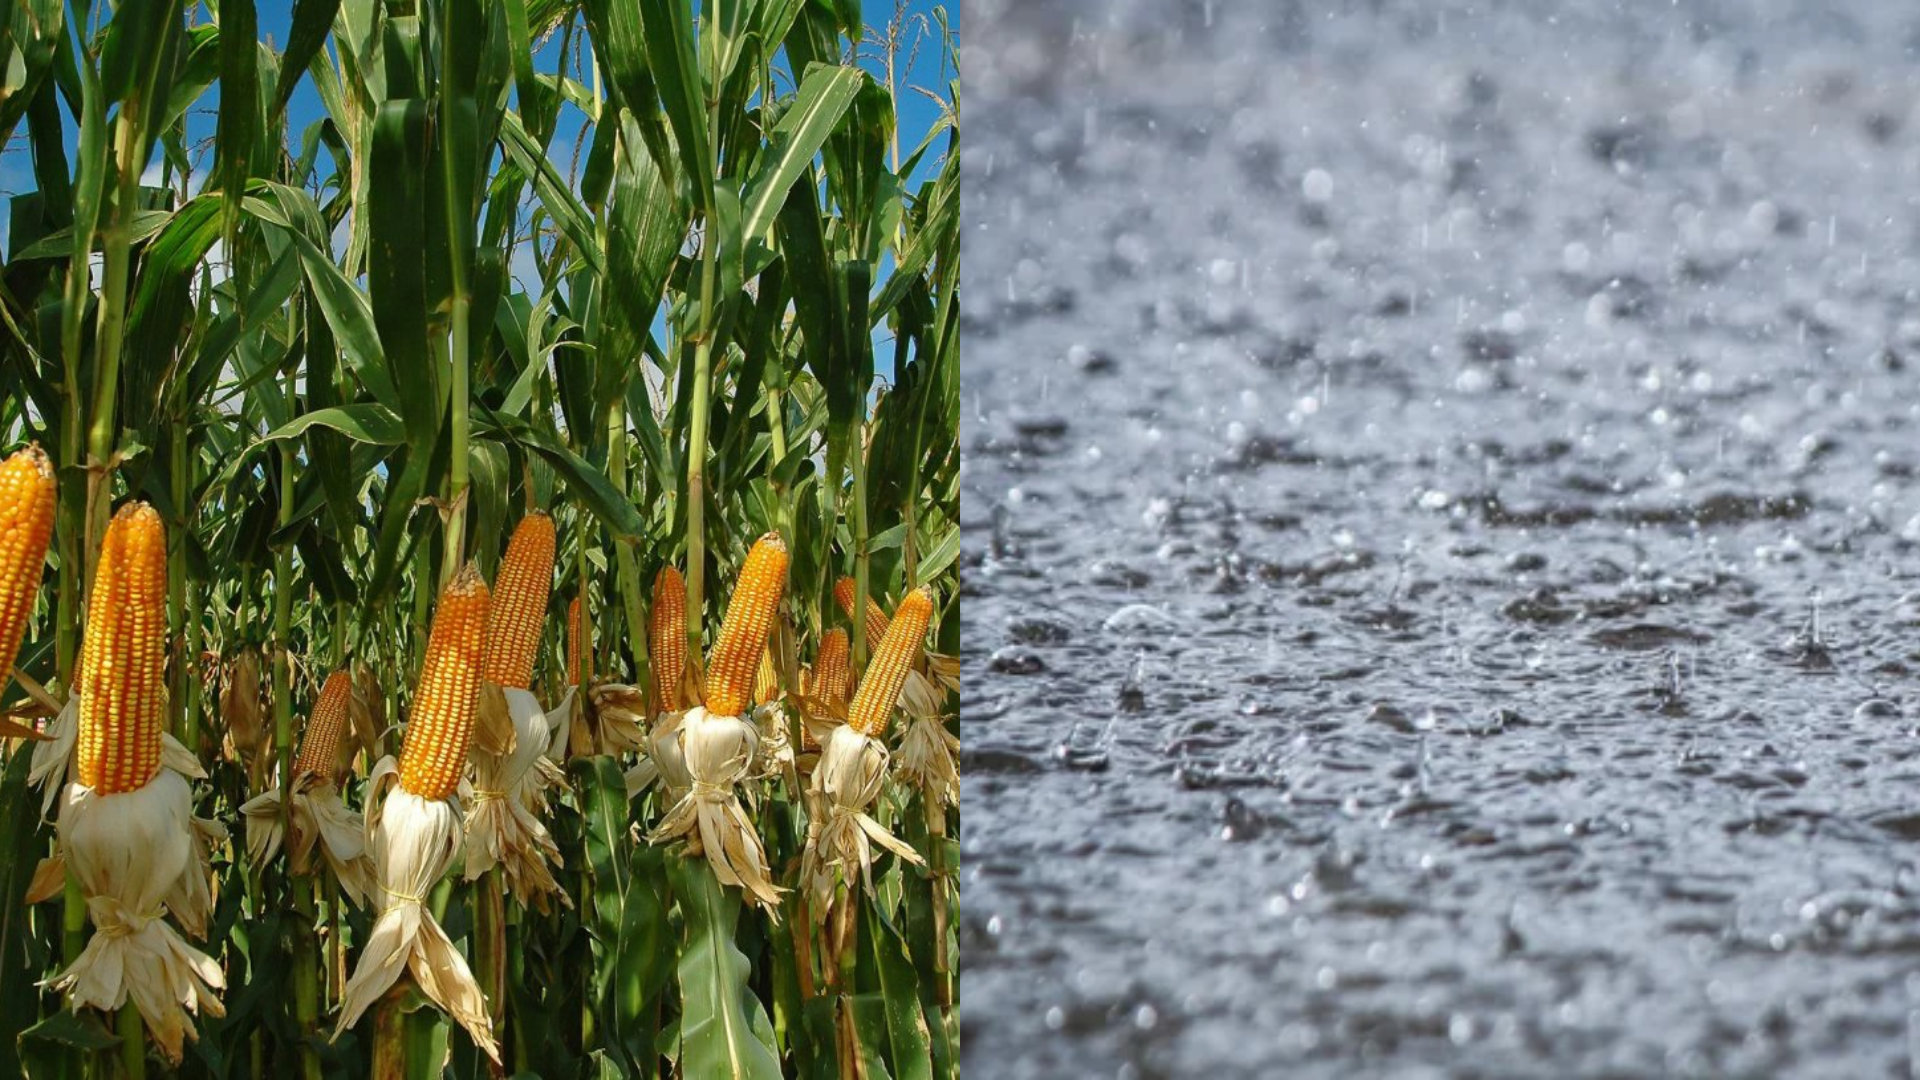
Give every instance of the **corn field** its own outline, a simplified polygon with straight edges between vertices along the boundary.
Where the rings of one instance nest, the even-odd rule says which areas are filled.
[[[944,8],[921,2],[863,14],[858,0],[295,0],[282,12],[249,0],[9,0],[0,10],[0,129],[31,181],[9,195],[0,342],[0,1077],[119,1077],[957,1077],[958,195],[957,31]]]

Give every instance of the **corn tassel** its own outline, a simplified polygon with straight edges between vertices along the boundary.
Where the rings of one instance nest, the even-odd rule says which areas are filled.
[[[128,503],[115,515],[105,535],[90,597],[77,689],[79,702],[78,782],[105,796],[142,789],[160,769],[166,630],[166,542],[160,517],[147,503]]]
[[[682,707],[682,686],[685,676],[687,649],[685,583],[678,570],[668,565],[656,577],[649,619],[649,643],[653,672],[655,713],[678,712]]]
[[[909,672],[918,660],[932,612],[932,600],[923,587],[908,594],[888,627],[877,652],[864,674],[848,715],[848,725],[870,737],[878,737],[885,732]]]
[[[490,592],[471,562],[445,587],[436,610],[409,724],[399,762],[400,786],[407,792],[429,801],[443,800],[456,791],[465,768],[473,735],[483,640],[490,604]]]
[[[515,530],[498,573],[486,622],[486,641],[481,676],[503,687],[529,689],[550,593],[555,551],[555,529],[552,518],[536,511],[525,516]]]
[[[55,515],[56,481],[50,461],[37,444],[31,444],[0,463],[0,691],[6,685],[39,589]]]
[[[785,544],[776,532],[763,535],[752,547],[738,577],[717,642],[714,647],[706,674],[705,706],[710,714],[720,716],[742,716],[747,710],[761,660],[785,587],[789,558]]]

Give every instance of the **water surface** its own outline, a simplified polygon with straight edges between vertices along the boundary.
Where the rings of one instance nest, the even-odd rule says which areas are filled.
[[[1339,1077],[1911,1076],[1920,1039],[1920,549],[1920,259],[1920,18],[1891,5],[1830,15],[1807,4],[1066,3],[967,5],[964,470],[965,1067],[990,1077]]]

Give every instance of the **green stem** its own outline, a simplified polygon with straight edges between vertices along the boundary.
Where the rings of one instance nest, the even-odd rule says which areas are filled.
[[[274,738],[280,778],[280,791],[284,806],[289,804],[293,751],[290,642],[293,599],[292,566],[292,548],[290,542],[274,553],[273,644],[271,686],[274,710]],[[295,461],[291,442],[282,442],[280,452],[280,501],[278,516],[280,528],[285,528],[292,521]]]
[[[323,886],[329,927],[328,942],[327,973],[323,983],[323,1003],[326,1008],[330,1008],[345,980],[344,967],[345,954],[342,930],[340,887],[336,878],[329,874],[323,877]]]
[[[865,424],[856,421],[853,432],[852,457],[853,490],[850,511],[855,564],[855,615],[851,618],[852,630],[851,667],[856,675],[864,671],[870,646],[875,644],[866,641],[864,607],[870,594],[869,585],[870,541],[867,508]]]
[[[84,894],[72,866],[67,865],[63,896],[63,954],[69,966],[78,958],[86,943],[86,921],[87,913]]]
[[[407,1032],[406,1015],[401,1008],[401,999],[405,991],[403,981],[387,993],[375,1006],[375,1029],[372,1047],[371,1080],[408,1080],[407,1063]]]
[[[614,553],[619,585],[627,626],[627,637],[636,666],[635,679],[643,679],[650,659],[642,603],[642,591],[636,553],[631,545],[615,538]],[[624,401],[617,399],[609,407],[606,424],[609,480],[618,492],[631,497]],[[583,585],[581,595],[585,596],[583,563]],[[580,549],[585,552],[584,538]],[[582,513],[583,526],[587,516]]]
[[[470,416],[469,387],[469,332],[470,300],[467,296],[456,256],[456,280],[452,311],[451,402],[451,455],[449,465],[450,504],[446,535],[446,556],[443,562],[441,581],[444,586],[465,562],[466,505],[469,481],[469,438]]]
[[[126,317],[126,300],[131,264],[132,225],[142,165],[132,158],[139,143],[138,116],[144,105],[136,98],[123,103],[116,122],[114,154],[119,178],[108,222],[103,229],[103,287],[97,327],[93,407],[88,434],[89,557],[98,553],[97,535],[107,521],[111,490],[111,473],[107,468],[117,441],[117,390]]]
[[[176,653],[173,690],[170,701],[172,729],[192,753],[198,754],[198,743],[188,730],[186,685],[192,678],[190,656],[186,651],[185,623],[188,617],[186,586],[188,576],[186,554],[190,515],[188,507],[190,499],[187,474],[187,441],[188,425],[183,417],[176,417],[172,426],[169,454],[170,493],[177,515],[169,541],[168,600],[169,627]]]
[[[794,535],[793,508],[788,498],[786,485],[775,478],[788,452],[788,436],[785,426],[784,401],[781,389],[774,387],[766,390],[766,407],[771,443],[770,453],[772,466],[768,471],[769,480],[775,491],[775,506],[776,526],[783,536],[790,537]]]
[[[711,349],[710,328],[703,325],[701,339],[696,345],[690,415],[687,478],[687,629],[689,657],[703,657],[702,639],[705,586],[705,470],[708,435]],[[705,313],[712,305],[713,282],[710,257],[707,270],[703,270],[703,324],[709,319]]]
[[[291,626],[293,601],[292,548],[290,542],[275,553],[272,691],[274,706],[274,735],[283,810],[291,808],[292,765],[293,755],[291,664]],[[316,919],[311,878],[292,876],[292,890],[298,925],[293,944],[294,957],[293,984],[295,1013],[302,1031],[314,1031],[318,1017],[318,944],[312,932]],[[278,523],[282,531],[292,523],[296,474],[294,444],[289,441],[280,443],[280,465]],[[311,1042],[302,1042],[299,1053],[304,1080],[321,1080],[321,1062]],[[286,390],[289,403],[294,399],[293,376],[289,374]]]
[[[117,1020],[117,1030],[121,1041],[120,1052],[123,1077],[127,1080],[144,1080],[146,1073],[146,1058],[144,1024],[136,1006],[130,1002],[121,1007]]]
[[[690,658],[702,658],[705,584],[705,476],[710,410],[712,345],[718,322],[718,272],[719,222],[709,201],[703,232],[699,329],[695,344],[695,366],[690,404],[687,479],[687,630]],[[713,156],[718,183],[720,147],[720,96],[723,89],[715,82],[708,95],[708,146]],[[721,22],[720,0],[712,0],[706,37],[714,42],[715,60],[710,70],[718,72],[719,35],[710,29]]]
[[[496,865],[485,874],[472,893],[475,926],[474,939],[475,963],[491,1026],[497,1040],[505,1042],[504,1030],[507,956],[505,937],[505,914],[502,866]],[[506,1075],[503,1065],[489,1060],[489,1075],[498,1078]]]
[[[294,969],[293,973],[295,1013],[302,1036],[299,1052],[302,1077],[306,1080],[322,1080],[321,1062],[310,1038],[306,1037],[318,1029],[319,1005],[319,948],[315,933],[317,919],[312,876],[295,874],[292,878],[294,906],[298,921],[293,943],[294,953]]]

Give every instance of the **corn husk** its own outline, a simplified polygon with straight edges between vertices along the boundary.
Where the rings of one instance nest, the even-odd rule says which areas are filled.
[[[363,817],[345,806],[333,779],[307,774],[296,780],[290,793],[291,814],[284,813],[279,788],[272,788],[242,805],[250,864],[257,870],[272,861],[286,842],[291,873],[305,875],[314,872],[314,853],[318,851],[345,894],[356,907],[365,907],[375,887],[372,863],[366,849]]]
[[[909,673],[901,693],[900,706],[907,716],[896,762],[896,772],[902,782],[922,792],[925,797],[937,805],[958,806],[960,797],[960,781],[958,761],[960,742],[957,735],[948,730],[942,708],[947,694],[940,684],[917,671]]]
[[[207,924],[212,912],[212,854],[226,845],[230,834],[225,824],[212,818],[191,817],[194,859],[189,872],[182,875],[166,898],[166,905],[182,928],[194,939],[204,941],[207,936]]]
[[[381,759],[367,783],[367,844],[379,887],[372,896],[377,918],[353,974],[346,985],[334,1039],[349,1028],[406,972],[411,972],[420,990],[466,1029],[476,1045],[499,1063],[486,1002],[464,956],[455,948],[426,905],[426,898],[460,853],[464,832],[458,797],[429,801],[398,787],[398,761],[390,755]]]
[[[624,778],[629,799],[634,798],[657,784],[663,793],[665,805],[672,807],[691,790],[694,780],[687,768],[679,737],[682,723],[686,715],[684,711],[662,713],[655,717],[642,742],[642,757],[639,763],[627,771]],[[690,843],[698,848],[698,835],[690,838]]]
[[[934,682],[947,693],[959,694],[961,686],[961,666],[958,657],[937,653],[928,653],[926,659],[929,672]]]
[[[247,770],[251,787],[258,788],[264,785],[273,760],[273,744],[266,736],[267,700],[261,685],[261,656],[257,650],[247,649],[239,654],[230,665],[220,696],[220,712],[226,730],[229,755]]]
[[[604,683],[591,687],[590,696],[599,731],[600,752],[617,754],[624,752],[642,750],[650,726],[647,715],[647,696],[642,688],[628,684]]]
[[[181,1058],[184,1038],[196,1037],[194,1014],[225,1015],[217,993],[225,984],[219,964],[191,946],[165,919],[168,896],[179,894],[181,877],[200,874],[188,781],[178,772],[162,767],[142,789],[105,796],[77,783],[68,784],[57,830],[67,862],[87,898],[88,915],[96,930],[77,959],[47,986],[67,993],[70,1008],[93,1007],[113,1012],[132,1000],[165,1055],[176,1064]]]
[[[796,754],[792,742],[786,710],[776,700],[754,707],[753,718],[758,737],[758,747],[752,771],[754,779],[769,780],[796,777]]]
[[[554,767],[543,774],[550,777],[557,776],[559,783],[565,783],[564,772],[559,768],[566,760],[574,726],[584,722],[584,697],[577,692],[578,687],[568,686],[560,704],[545,714],[548,728],[543,758]]]
[[[518,688],[504,688],[499,698],[487,691],[481,694],[481,710],[505,709],[513,736],[504,753],[491,753],[476,746],[471,756],[475,771],[474,799],[466,821],[465,880],[477,880],[497,865],[503,869],[509,891],[521,902],[548,911],[548,897],[557,895],[567,907],[572,903],[551,872],[563,862],[557,845],[533,807],[545,808],[545,788],[554,782],[558,769],[545,757],[555,723],[563,723],[570,699],[552,713],[544,712],[534,694]]]
[[[678,719],[677,742],[692,784],[648,838],[654,844],[698,835],[703,853],[721,884],[743,888],[749,899],[764,906],[771,916],[777,909],[781,892],[773,883],[760,837],[740,802],[736,786],[748,777],[758,750],[758,735],[754,725],[742,717],[713,715],[705,707],[695,707]]]
[[[958,762],[961,741],[947,726],[944,718],[934,715],[909,715],[896,760],[896,773],[903,783],[922,792],[929,801],[942,806],[958,806],[960,797],[960,778]]]
[[[78,733],[78,696],[70,696],[46,728],[47,740],[34,743],[29,774],[29,785],[42,788],[42,820],[51,820],[54,803],[68,785]]]
[[[871,894],[872,844],[877,844],[912,864],[923,865],[923,860],[911,847],[894,836],[867,812],[881,795],[887,776],[889,753],[883,743],[843,724],[830,735],[814,772],[809,802],[813,814],[800,874],[825,910],[840,880],[852,884],[856,879]]]

